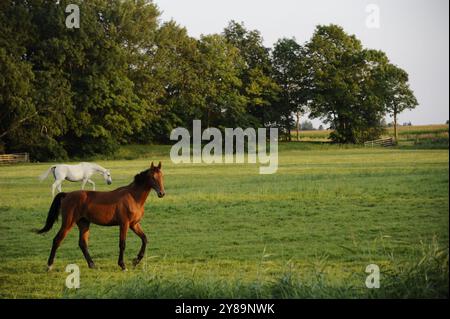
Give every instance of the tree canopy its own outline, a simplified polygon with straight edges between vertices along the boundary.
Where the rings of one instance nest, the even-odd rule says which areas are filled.
[[[99,153],[111,154],[120,144],[137,143],[168,142],[171,130],[179,126],[190,128],[194,119],[201,119],[207,127],[279,127],[289,138],[296,118],[300,129],[300,117],[310,111],[310,118],[319,118],[335,129],[330,137],[337,143],[360,143],[377,137],[383,132],[382,119],[387,114],[397,116],[403,110],[416,107],[417,101],[408,84],[408,74],[397,66],[392,65],[383,52],[364,48],[359,40],[336,25],[318,26],[309,42],[300,45],[295,39],[281,39],[271,48],[266,48],[260,31],[247,29],[244,24],[231,21],[221,34],[205,35],[198,39],[189,36],[187,30],[173,21],[161,22],[159,9],[152,1],[140,0],[89,0],[52,1],[48,0],[18,1],[6,0],[0,2],[0,150],[30,152],[35,160],[62,159],[71,156],[87,156]],[[66,5],[79,4],[81,15],[80,28],[66,28]]]

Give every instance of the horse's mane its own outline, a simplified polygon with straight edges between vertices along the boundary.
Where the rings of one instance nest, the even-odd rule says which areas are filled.
[[[155,167],[154,168],[150,168],[146,170],[141,172],[138,174],[134,176],[134,182],[133,180],[134,185],[139,186],[148,186],[149,180],[147,176],[149,172],[153,169],[155,171],[159,171],[159,168]]]
[[[151,169],[146,169],[148,170],[143,171],[138,174],[134,176],[134,184],[140,186],[142,186],[146,184],[147,180],[146,176],[150,170]]]

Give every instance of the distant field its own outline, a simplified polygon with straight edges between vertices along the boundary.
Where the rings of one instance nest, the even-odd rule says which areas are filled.
[[[276,175],[258,175],[258,167],[249,165],[173,165],[168,158],[169,146],[131,146],[122,148],[116,156],[123,160],[98,160],[100,164],[112,170],[114,185],[106,186],[99,177],[95,179],[99,190],[109,190],[129,183],[135,174],[149,166],[151,160],[163,160],[167,196],[161,200],[152,193],[147,203],[143,227],[150,239],[147,254],[142,265],[132,269],[131,262],[139,248],[139,240],[133,233],[129,233],[126,251],[127,272],[121,272],[116,264],[118,256],[118,228],[91,227],[90,251],[99,269],[89,270],[78,247],[78,234],[76,228],[71,232],[58,252],[54,271],[48,274],[45,267],[52,240],[58,226],[45,236],[38,236],[30,231],[43,225],[50,203],[50,179],[40,184],[37,178],[50,164],[32,164],[13,166],[0,166],[0,248],[2,260],[0,264],[0,298],[117,298],[230,298],[273,298],[448,297],[448,242],[449,238],[448,205],[449,150],[375,149],[304,143],[281,143],[280,148],[280,169]],[[65,289],[65,265],[77,263],[81,270],[81,287],[77,292]],[[365,287],[366,267],[369,263],[379,265],[382,273],[380,290],[370,290]],[[64,191],[79,189],[79,184],[65,183]]]
[[[400,143],[403,141],[409,141],[413,140],[422,139],[445,138],[448,139],[449,127],[448,125],[427,125],[425,126],[400,126],[398,130],[399,134]],[[318,130],[311,131],[300,131],[300,137],[301,141],[322,141],[324,142],[329,141],[328,136],[333,131],[327,130],[320,131]],[[394,136],[394,128],[388,128],[386,136]],[[293,132],[292,134],[294,142],[297,137],[296,132]]]
[[[449,125],[427,125],[423,126],[400,126],[399,129],[399,135],[416,134],[421,134],[428,133],[432,134],[434,133],[438,134],[439,133],[448,133],[449,129]],[[394,130],[393,128],[389,128],[388,130],[389,134],[394,134]]]

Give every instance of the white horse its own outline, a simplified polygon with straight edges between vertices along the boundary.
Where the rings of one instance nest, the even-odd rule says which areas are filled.
[[[106,182],[109,186],[112,182],[110,171],[104,168],[99,165],[92,163],[81,163],[77,165],[64,165],[66,164],[56,165],[51,167],[38,178],[42,181],[45,180],[52,171],[55,181],[52,186],[52,192],[53,198],[55,195],[55,190],[62,191],[61,185],[64,180],[72,182],[77,182],[82,181],[82,187],[83,191],[87,181],[93,186],[93,190],[95,191],[95,183],[90,179],[93,174],[97,173],[101,174],[104,178]]]

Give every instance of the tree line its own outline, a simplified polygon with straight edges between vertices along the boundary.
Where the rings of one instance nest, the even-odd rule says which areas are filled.
[[[199,119],[207,127],[278,127],[285,140],[291,140],[292,132],[300,127],[306,113],[312,118],[319,118],[332,129],[331,140],[338,143],[359,143],[379,137],[383,131],[382,121],[387,113],[396,116],[407,108],[415,108],[417,102],[409,86],[407,73],[391,63],[384,52],[365,48],[359,40],[336,25],[317,26],[310,40],[302,45],[292,38],[282,38],[271,48],[265,47],[260,31],[247,29],[244,24],[231,21],[221,34],[204,35],[197,39],[189,36],[187,30],[173,21],[161,22],[159,8],[151,1],[72,0],[68,1],[33,0],[25,1],[4,0],[0,5],[0,151],[28,151],[37,161],[114,152],[119,145],[130,143],[167,143],[172,129],[180,126],[190,128],[194,119]],[[66,17],[65,8],[70,3],[79,4],[81,17],[80,28],[68,29],[65,24]]]

